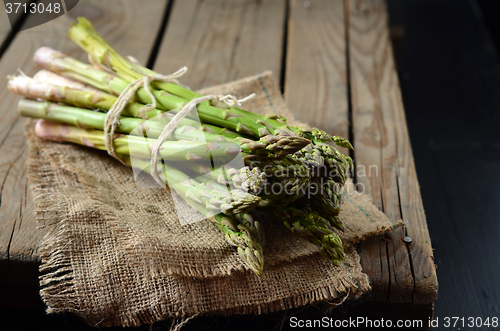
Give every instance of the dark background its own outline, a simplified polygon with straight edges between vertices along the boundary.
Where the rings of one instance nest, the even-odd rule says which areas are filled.
[[[435,317],[439,318],[441,326],[445,317],[499,317],[500,281],[500,65],[499,61],[500,29],[497,7],[500,0],[389,0],[390,24],[413,151],[437,267],[439,286],[439,297],[435,304]],[[1,308],[0,330],[89,330],[87,325],[72,315],[46,317],[42,309]],[[183,330],[216,329],[232,330],[280,329],[280,321],[231,319],[220,317],[216,319],[198,319],[189,323]],[[153,330],[168,330],[170,324],[166,322],[153,326]],[[347,318],[355,310],[347,305],[341,308]],[[288,329],[288,320],[284,320],[283,330]],[[145,326],[135,330],[148,330],[150,326]]]
[[[498,10],[499,1],[448,1],[422,0],[400,1],[390,1],[391,26],[404,25],[404,34],[400,48],[397,52],[400,81],[412,146],[432,243],[434,249],[439,285],[439,297],[435,304],[435,316],[441,319],[448,317],[499,317],[500,286],[500,158],[500,66],[498,54],[500,37]]]

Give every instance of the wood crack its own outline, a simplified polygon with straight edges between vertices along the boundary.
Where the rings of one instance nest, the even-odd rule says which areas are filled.
[[[23,156],[24,152],[24,150],[22,150],[20,154],[11,162],[7,170],[1,186],[0,189],[0,207],[2,206],[2,202],[3,190],[7,179],[9,175],[10,171],[15,163]]]
[[[26,177],[24,190],[24,194],[25,195],[21,196],[21,201],[19,209],[19,223],[17,229],[19,232],[21,228],[21,224],[23,223],[24,216],[24,213],[26,209],[28,196],[29,183],[29,179],[27,178]],[[25,177],[26,175],[27,169],[26,167],[21,176],[21,177]]]
[[[17,34],[26,20],[30,14],[29,10],[28,12],[24,14],[19,16],[19,17],[11,28],[11,30],[0,46],[0,59],[1,59],[3,55],[7,50]],[[25,5],[29,6],[31,3],[35,3],[38,1],[36,0],[31,0],[30,2]]]
[[[173,6],[174,0],[169,0],[165,7],[165,11],[163,16],[162,21],[158,29],[157,35],[155,41],[153,45],[147,62],[146,67],[152,69],[156,61],[159,50],[163,40],[170,17],[171,10]]]
[[[288,0],[285,1],[283,28],[283,35],[281,64],[280,73],[280,80],[279,84],[281,93],[284,94],[285,91],[286,77],[288,50],[289,27],[290,17],[290,4]]]
[[[390,264],[390,260],[389,251],[388,242],[384,240],[386,251],[387,268],[388,272],[388,284],[387,291],[386,302],[389,302],[390,298],[391,287],[392,283],[392,276]]]
[[[350,49],[349,26],[349,0],[344,0],[344,18],[345,38],[346,42],[345,46],[346,70],[347,100],[347,104],[348,128],[348,138],[350,142],[354,145],[355,141],[355,137],[353,123],[353,112],[351,79],[350,60]],[[353,168],[352,175],[353,183],[357,184],[357,175],[356,170],[357,169]],[[349,155],[354,161],[354,150],[348,149]]]
[[[375,57],[372,57],[372,63],[374,80],[376,84],[375,90],[376,92],[376,102],[374,111],[375,117],[378,113],[380,117],[377,124],[380,136],[379,143],[379,148],[380,152],[379,155],[380,159],[379,163],[381,168],[379,172],[381,177],[380,184],[380,203],[381,211],[385,213],[386,208],[383,188],[386,180],[384,173],[384,151],[383,151],[387,138],[384,132],[384,124],[382,110],[382,102],[380,98],[380,90],[376,87],[380,86],[380,78],[378,74],[378,64]],[[395,269],[395,264],[391,264],[391,259],[389,249],[389,244],[393,244],[393,252],[395,252],[394,245],[391,240],[384,240],[385,244],[387,260],[388,280],[387,294],[386,301],[389,303],[392,285],[397,285],[397,273]],[[394,274],[394,284],[392,280]]]
[[[7,261],[10,267],[10,249],[13,237],[15,230],[15,228],[17,220],[15,220],[13,224],[9,240],[6,251],[7,257]]]
[[[10,135],[10,134],[16,123],[20,118],[18,115],[15,120],[10,126],[10,127],[5,136],[0,143],[0,148],[1,148]]]

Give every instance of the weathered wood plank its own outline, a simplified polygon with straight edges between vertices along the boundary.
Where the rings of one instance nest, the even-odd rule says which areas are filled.
[[[161,73],[171,73],[183,66],[188,66],[189,70],[188,74],[181,78],[181,82],[196,90],[203,87],[219,84],[252,75],[268,70],[272,70],[276,81],[280,78],[284,26],[285,0],[268,0],[256,1],[240,0],[234,1],[222,0],[200,1],[188,0],[190,1],[176,1],[173,6],[166,34],[161,46],[154,69]]]
[[[155,38],[144,38],[143,35],[157,35],[168,0],[159,2],[141,1],[80,1],[79,5],[68,14],[40,26],[19,33],[15,38],[0,62],[0,77],[5,77],[9,74],[15,74],[17,68],[22,68],[26,74],[31,75],[36,72],[32,59],[34,51],[41,46],[50,46],[81,59],[86,59],[85,53],[67,38],[67,29],[76,16],[85,16],[89,18],[104,37],[120,52],[132,55],[142,62],[146,62],[150,54]],[[37,225],[34,218],[34,208],[29,188],[26,169],[27,149],[23,128],[25,121],[17,115],[16,106],[19,97],[9,93],[6,87],[6,79],[1,79],[0,84],[0,100],[2,100],[2,109],[0,113],[0,190],[0,278],[2,282],[17,283],[38,281],[36,274],[22,272],[25,265],[31,263],[38,265],[38,245],[45,231],[36,229]],[[130,48],[131,43],[134,47]]]
[[[377,172],[363,176],[358,176],[357,180],[366,188],[366,193],[371,194],[374,203],[392,219],[404,219],[407,224],[407,235],[412,237],[413,241],[408,247],[400,241],[405,234],[405,229],[396,230],[385,236],[385,244],[380,244],[380,238],[374,238],[361,245],[361,256],[364,269],[369,270],[371,280],[374,285],[387,283],[388,291],[384,299],[383,293],[377,293],[376,300],[422,304],[431,303],[437,298],[437,281],[429,235],[420,195],[399,87],[389,37],[385,3],[380,0],[346,0],[346,15],[348,19],[348,39],[354,144],[355,148],[355,161],[358,166],[376,166]]]
[[[317,0],[308,2],[308,6],[302,1],[291,0],[290,6],[286,74],[284,94],[287,105],[298,120],[323,129],[330,133],[348,138],[349,134],[348,115],[347,81],[345,38],[344,5],[342,0]]]

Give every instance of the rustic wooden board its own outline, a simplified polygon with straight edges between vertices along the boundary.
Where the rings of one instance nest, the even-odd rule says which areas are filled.
[[[374,292],[373,300],[382,301],[422,304],[432,303],[437,297],[437,279],[433,259],[433,255],[412,154],[398,80],[395,68],[387,24],[387,14],[385,2],[378,0],[346,0],[346,12],[348,31],[348,47],[350,72],[353,130],[356,165],[366,167],[376,165],[371,174],[356,177],[373,199],[374,203],[392,219],[403,219],[408,226],[386,235],[383,242],[378,238],[371,239],[361,245],[361,255],[364,271],[368,273],[373,284],[382,284],[384,288]],[[410,245],[403,244],[401,240],[405,234],[414,239]]]
[[[0,100],[2,100],[2,110],[0,114],[0,152],[2,156],[0,160],[0,278],[2,283],[30,283],[37,282],[37,271],[39,260],[37,252],[40,240],[44,234],[44,230],[38,230],[34,215],[34,208],[29,188],[26,170],[27,150],[23,129],[25,121],[17,115],[16,107],[19,97],[12,94],[6,89],[6,79],[0,79]],[[168,1],[157,2],[143,1],[96,1],[80,1],[79,5],[68,14],[40,26],[18,33],[10,46],[3,56],[0,63],[0,77],[5,77],[10,74],[15,74],[17,68],[22,68],[29,76],[36,72],[32,59],[34,51],[39,47],[44,45],[53,47],[78,58],[85,59],[84,53],[67,38],[67,30],[76,16],[85,16],[90,19],[99,31],[120,52],[134,52],[134,56],[140,61],[146,62],[154,43],[155,37],[158,32]],[[144,38],[143,35],[151,35],[151,38]],[[133,49],[129,48],[133,44]]]
[[[183,83],[195,90],[204,87],[219,84],[257,74],[267,70],[273,70],[274,78],[279,82],[281,67],[285,12],[286,8],[284,0],[267,0],[257,1],[239,0],[235,1],[223,0],[211,0],[209,1],[176,1],[173,6],[165,36],[160,49],[154,69],[159,72],[167,74],[175,71],[183,66],[187,66],[190,70],[182,79]]]
[[[349,137],[346,56],[344,5],[342,0],[321,0],[309,2],[310,6],[304,5],[304,1],[292,0],[290,4],[287,57],[284,94],[287,105],[298,120],[323,129],[329,133]]]

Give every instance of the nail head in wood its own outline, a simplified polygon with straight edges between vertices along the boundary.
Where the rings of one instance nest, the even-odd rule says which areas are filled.
[[[412,238],[409,236],[404,236],[402,239],[405,244],[411,244],[412,242]]]

